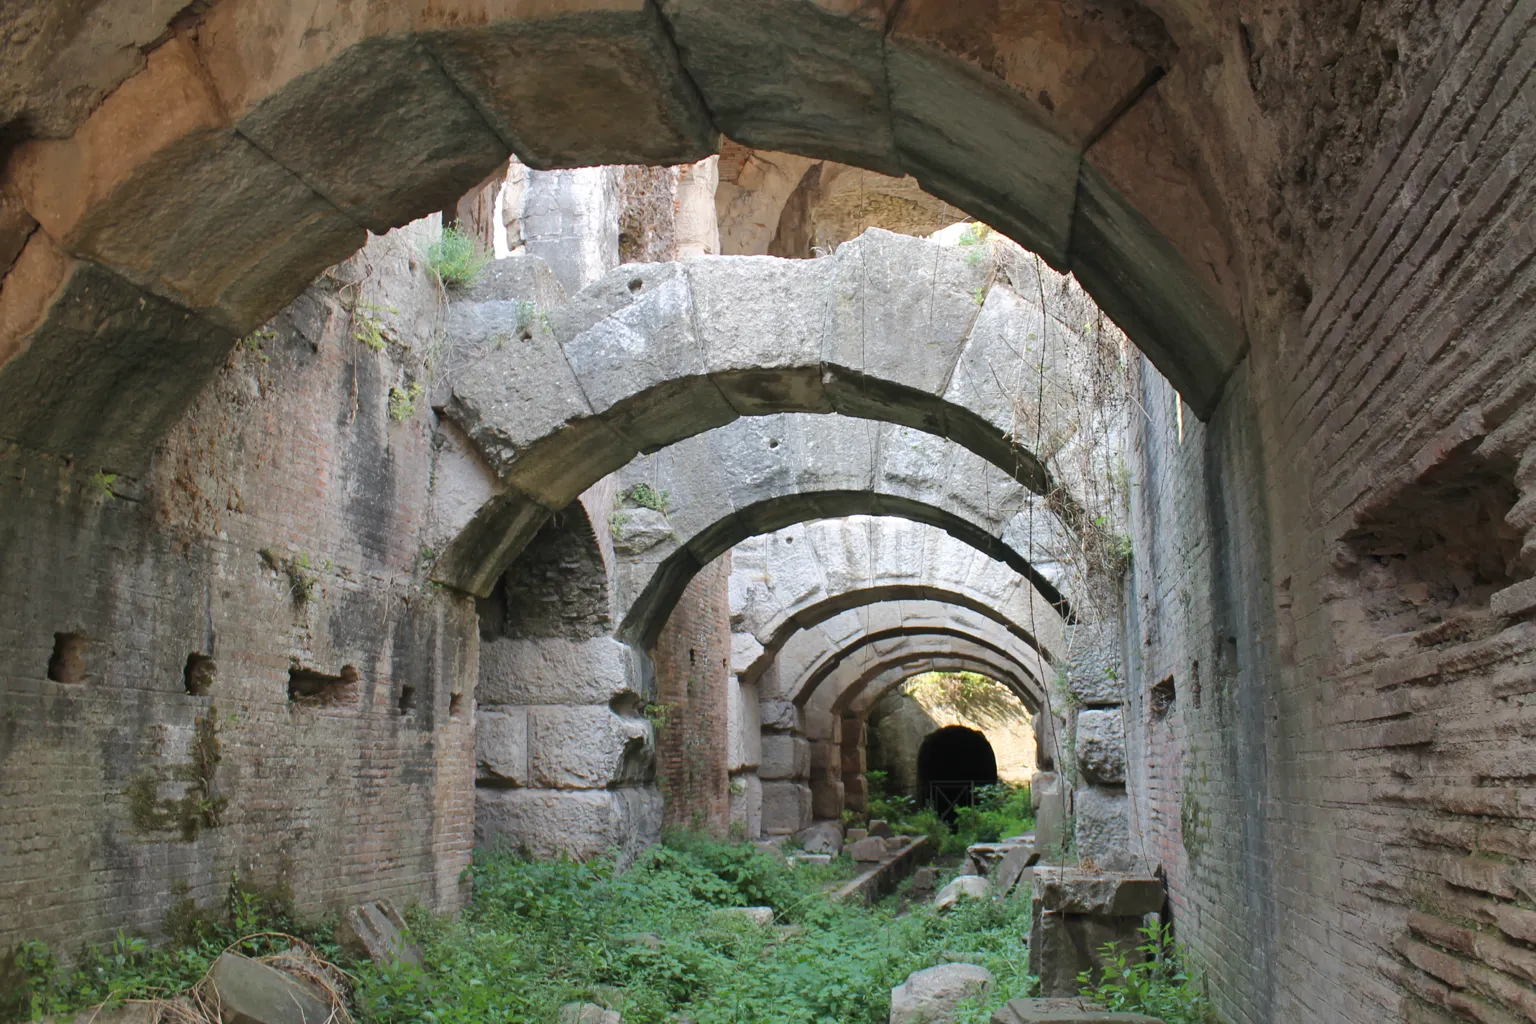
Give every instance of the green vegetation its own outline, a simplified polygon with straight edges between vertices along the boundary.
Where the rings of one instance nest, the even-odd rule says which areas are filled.
[[[623,493],[622,498],[637,507],[649,509],[665,514],[668,510],[669,498],[669,493],[663,489],[659,491],[643,481],[632,486]]]
[[[1170,928],[1155,924],[1140,930],[1145,940],[1131,955],[1109,943],[1100,948],[1104,967],[1102,980],[1095,986],[1086,972],[1078,977],[1085,994],[1114,1011],[1139,1012],[1160,1018],[1166,1024],[1207,1024],[1216,1020],[1213,1009],[1205,995],[1199,973],[1190,966],[1187,950],[1173,940]]]
[[[969,901],[944,917],[923,906],[900,915],[894,902],[872,908],[831,904],[822,890],[849,869],[786,866],[784,859],[745,847],[680,833],[643,855],[629,871],[617,874],[610,863],[531,862],[503,853],[480,858],[475,869],[475,902],[458,923],[413,919],[429,965],[424,976],[409,970],[361,969],[355,997],[360,1018],[375,1024],[502,1022],[551,1023],[561,1003],[581,999],[619,1009],[627,1024],[660,1024],[684,1016],[698,1024],[883,1024],[889,1017],[889,991],[913,971],[952,959],[979,963],[993,971],[1000,985],[990,1001],[962,1019],[982,1023],[992,1008],[1026,991],[1027,901]],[[773,906],[778,924],[801,924],[798,934],[765,928],[719,913],[720,907]]]
[[[399,423],[412,418],[416,411],[416,402],[423,392],[423,386],[418,382],[413,382],[406,387],[392,386],[389,393],[388,406],[388,414],[393,421]]]
[[[490,261],[490,256],[484,252],[476,239],[457,224],[446,226],[438,240],[430,245],[427,251],[428,265],[445,287],[462,289],[471,286]]]
[[[1017,696],[1002,685],[984,675],[968,672],[928,672],[915,677],[903,686],[903,692],[917,701],[926,709],[939,709],[984,726],[1024,722],[1026,713]]]
[[[919,808],[913,797],[888,793],[888,774],[878,770],[865,773],[869,789],[868,810],[869,819],[885,819],[898,834],[929,834],[941,856],[960,855],[973,843],[992,842],[1033,830],[1034,820],[1029,786],[1006,783],[977,788],[974,805],[957,809],[955,822],[952,827],[930,808]]]
[[[106,499],[115,498],[116,496],[113,486],[118,477],[116,473],[108,473],[101,469],[90,478],[90,486],[91,490]]]
[[[966,1024],[982,1024],[1004,1000],[1027,994],[1034,980],[1026,974],[1029,901],[974,900],[940,916],[924,903],[905,908],[898,897],[872,908],[831,903],[825,892],[853,872],[845,858],[828,867],[789,867],[781,857],[746,846],[679,832],[620,873],[611,862],[531,861],[504,850],[476,857],[473,904],[455,921],[411,909],[406,914],[426,961],[425,969],[346,962],[328,939],[334,920],[307,926],[293,918],[288,901],[258,896],[235,885],[218,915],[201,915],[187,902],[166,919],[173,943],[151,951],[142,940],[121,936],[111,947],[83,951],[67,971],[41,943],[28,943],[14,953],[12,971],[21,977],[21,1005],[0,1008],[0,1019],[67,1013],[108,1000],[167,997],[196,983],[224,947],[261,957],[301,938],[318,957],[347,968],[355,1017],[366,1024],[553,1024],[560,1005],[573,999],[600,1003],[621,1011],[627,1024],[669,1024],[683,1017],[699,1024],[884,1024],[889,1014],[889,991],[914,971],[949,961],[978,963],[994,972],[998,985],[986,1004],[969,1008],[959,1019]],[[778,927],[765,928],[720,910],[740,906],[772,906]]]
[[[244,887],[236,877],[229,888],[225,905],[210,913],[200,912],[185,899],[168,914],[164,923],[172,942],[152,949],[144,939],[120,933],[110,946],[81,948],[67,969],[45,944],[35,941],[23,942],[9,957],[15,984],[0,987],[0,1020],[37,1020],[49,1014],[67,1015],[87,1007],[133,999],[167,998],[196,984],[224,949],[231,949],[252,957],[269,956],[300,943],[324,959],[334,961],[340,955],[329,939],[336,923],[330,919],[306,925],[294,916],[289,896],[280,892],[264,892]],[[0,981],[14,980],[6,975],[4,958],[0,958]]]
[[[354,339],[375,352],[382,352],[387,346],[384,323],[378,314],[382,311],[381,307],[364,303],[354,303],[350,310]]]

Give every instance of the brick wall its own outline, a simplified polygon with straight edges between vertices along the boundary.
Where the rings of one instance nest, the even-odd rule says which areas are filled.
[[[375,242],[241,347],[137,480],[7,447],[0,456],[0,717],[0,950],[26,938],[41,938],[67,951],[116,933],[159,934],[165,912],[184,897],[217,907],[236,871],[244,883],[289,889],[303,910],[317,912],[374,894],[450,909],[463,901],[459,878],[472,846],[472,705],[476,650],[473,604],[427,584],[423,546],[432,458],[431,413],[423,403],[398,420],[389,416],[390,387],[409,388],[436,308],[435,288],[413,262],[412,243],[393,236]],[[333,678],[332,704],[290,700],[293,670]],[[388,341],[378,352],[359,342],[346,309],[355,295]],[[366,277],[391,291],[385,301],[370,286],[336,287]]]
[[[728,685],[730,668],[731,634],[728,591],[731,560],[729,553],[706,566],[687,587],[660,635],[653,653],[657,686],[656,702],[665,708],[666,723],[657,733],[657,770],[664,797],[666,825],[725,831],[729,816],[728,761]]]
[[[1127,610],[1137,808],[1155,852],[1165,855],[1180,929],[1211,967],[1213,993],[1227,1018],[1239,1021],[1536,1021],[1536,806],[1532,800],[1536,636],[1520,583],[1531,575],[1530,546],[1536,331],[1532,316],[1536,135],[1531,90],[1536,12],[1526,5],[1468,3],[1439,7],[1440,60],[1426,73],[1332,231],[1305,316],[1271,326],[1208,426],[1186,418],[1182,444],[1168,388],[1148,378],[1135,456],[1138,564]],[[1176,710],[1153,722],[1152,687],[1174,678]]]

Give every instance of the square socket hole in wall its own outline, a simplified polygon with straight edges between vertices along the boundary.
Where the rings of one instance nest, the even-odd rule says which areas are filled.
[[[463,695],[454,691],[450,696],[449,710],[450,716],[456,718],[461,716],[463,711]]]
[[[55,632],[54,637],[54,644],[47,668],[47,677],[52,681],[69,684],[82,683],[86,681],[86,651],[87,639],[84,633],[77,632]]]
[[[196,652],[189,654],[184,670],[184,686],[186,694],[194,696],[207,696],[211,691],[216,677],[216,664],[213,657]]]
[[[324,674],[295,664],[289,671],[288,695],[290,703],[311,707],[325,707],[355,705],[358,701],[358,673],[355,667],[346,664],[337,675]]]
[[[397,705],[398,711],[401,716],[412,714],[416,707],[416,687],[409,685],[402,685]]]
[[[1170,675],[1152,687],[1149,694],[1149,708],[1152,721],[1157,722],[1164,721],[1176,705],[1176,690],[1174,677]]]

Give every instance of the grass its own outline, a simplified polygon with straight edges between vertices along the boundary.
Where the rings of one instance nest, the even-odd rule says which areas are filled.
[[[476,239],[456,224],[445,227],[441,236],[427,248],[427,263],[444,287],[462,289],[472,285],[490,261],[490,256],[484,252]]]
[[[187,910],[172,928],[176,941],[160,949],[147,949],[142,940],[122,937],[111,947],[83,951],[67,971],[37,942],[22,948],[23,1003],[0,1020],[67,1013],[108,1000],[169,995],[195,984],[222,949],[231,944],[249,955],[271,954],[284,939],[252,932],[277,931],[298,935],[349,973],[354,1016],[366,1024],[552,1024],[562,1003],[581,999],[620,1009],[627,1024],[661,1024],[685,1017],[699,1024],[882,1024],[889,1019],[889,991],[916,970],[950,961],[978,963],[992,971],[998,983],[987,1003],[966,1008],[959,1021],[980,1024],[1005,1000],[1027,993],[1028,900],[969,900],[943,916],[922,904],[905,911],[895,898],[873,908],[832,904],[825,890],[853,872],[846,859],[827,867],[789,867],[780,855],[682,832],[646,852],[624,873],[611,862],[532,861],[508,852],[482,853],[474,861],[474,901],[456,920],[407,911],[426,969],[348,962],[325,940],[334,921],[304,928],[285,908],[234,888],[218,924]],[[800,925],[799,929],[765,928],[719,913],[723,907],[771,906],[778,925]]]

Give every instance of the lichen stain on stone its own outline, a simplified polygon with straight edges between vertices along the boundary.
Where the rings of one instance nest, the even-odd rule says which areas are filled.
[[[229,799],[216,794],[215,774],[222,757],[221,743],[218,735],[216,707],[210,707],[207,714],[197,719],[193,739],[189,747],[189,761],[168,768],[169,780],[187,783],[187,789],[181,798],[160,798],[159,787],[167,769],[146,768],[135,775],[125,790],[133,829],[140,833],[178,831],[183,842],[197,841],[203,829],[219,827]]]

